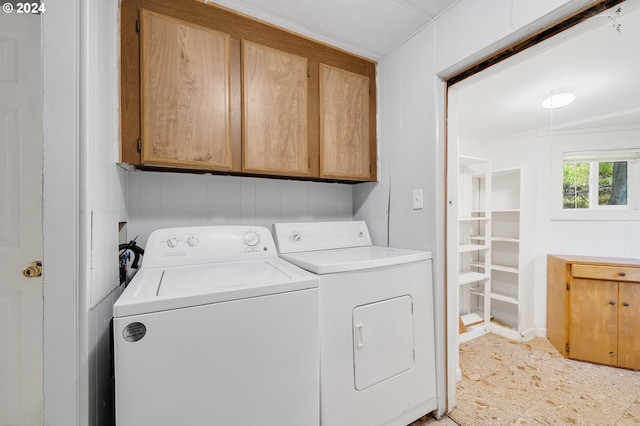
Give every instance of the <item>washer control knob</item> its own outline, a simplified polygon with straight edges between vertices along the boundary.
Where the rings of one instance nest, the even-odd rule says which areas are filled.
[[[175,248],[178,244],[179,241],[178,240],[176,237],[169,237],[167,241],[167,245],[171,248]]]
[[[248,246],[254,247],[255,246],[259,244],[260,240],[259,235],[254,231],[248,231],[244,233],[243,238],[243,242]]]
[[[199,239],[195,236],[192,236],[187,239],[187,244],[190,246],[194,246],[198,244],[199,243]]]
[[[295,231],[291,234],[290,238],[292,242],[296,243],[300,243],[302,236],[300,232],[299,231]]]

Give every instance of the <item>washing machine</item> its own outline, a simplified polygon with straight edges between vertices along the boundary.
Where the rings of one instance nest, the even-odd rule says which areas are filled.
[[[319,361],[318,278],[278,257],[273,238],[268,228],[253,226],[215,226],[162,229],[153,232],[148,239],[141,268],[114,305],[114,333],[116,420],[117,426],[236,425],[319,425]]]
[[[274,236],[281,257],[317,275],[320,280],[320,359],[321,369],[320,392],[320,424],[324,426],[358,426],[391,425],[404,426],[436,409],[434,329],[431,252],[418,251],[374,246],[364,221],[285,223],[274,224]]]

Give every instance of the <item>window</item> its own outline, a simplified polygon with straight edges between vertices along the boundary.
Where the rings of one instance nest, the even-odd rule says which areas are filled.
[[[619,206],[627,206],[628,166],[628,160],[608,161],[600,161],[596,159],[589,161],[569,158],[565,157],[563,163],[563,209],[604,208],[619,208]]]
[[[590,141],[581,143],[563,143],[553,146],[552,152],[552,219],[591,220],[640,220],[640,151],[637,140],[619,142],[609,139],[607,148],[600,148],[605,142]]]

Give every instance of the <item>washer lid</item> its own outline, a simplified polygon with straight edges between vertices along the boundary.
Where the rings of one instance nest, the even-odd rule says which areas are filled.
[[[204,265],[143,269],[139,271],[114,305],[114,316],[119,317],[235,300],[313,288],[319,286],[317,277],[281,259],[258,261],[213,263]]]
[[[381,267],[431,259],[432,255],[430,252],[374,246],[360,247],[281,254],[281,257],[306,270],[319,274],[324,274],[360,270]]]

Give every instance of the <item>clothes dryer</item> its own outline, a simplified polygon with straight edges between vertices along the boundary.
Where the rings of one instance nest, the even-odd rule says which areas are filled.
[[[235,425],[319,425],[318,277],[278,258],[272,236],[268,229],[255,226],[173,228],[155,231],[149,237],[142,266],[114,306],[114,337],[116,404],[116,422],[118,426]]]
[[[324,426],[358,426],[389,425],[404,426],[436,409],[434,330],[431,253],[427,252],[373,246],[366,224],[363,220],[346,222],[282,223],[274,224],[274,233],[280,257],[318,275],[320,282],[320,359],[321,369],[320,392],[320,423]]]

